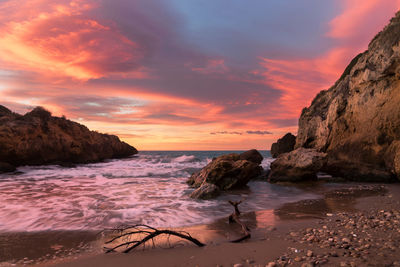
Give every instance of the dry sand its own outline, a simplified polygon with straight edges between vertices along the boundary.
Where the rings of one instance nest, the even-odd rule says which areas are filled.
[[[350,266],[396,266],[400,264],[400,185],[396,184],[384,185],[358,185],[346,184],[346,188],[325,194],[324,199],[287,204],[275,211],[263,211],[244,214],[243,219],[250,227],[252,231],[252,239],[239,243],[228,243],[239,234],[240,230],[237,226],[228,225],[225,218],[210,225],[193,227],[184,229],[207,244],[204,248],[188,245],[171,248],[161,248],[133,251],[128,254],[117,253],[103,254],[99,251],[69,258],[62,258],[40,264],[44,266],[56,266],[60,267],[75,266],[217,266]]]

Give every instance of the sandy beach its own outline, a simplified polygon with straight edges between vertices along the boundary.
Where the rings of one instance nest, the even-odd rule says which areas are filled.
[[[207,245],[201,248],[191,245],[179,245],[169,248],[158,248],[133,251],[129,254],[117,253],[104,254],[101,250],[102,245],[100,241],[90,250],[85,252],[36,263],[37,266],[188,266],[324,266],[396,266],[400,264],[399,249],[400,232],[399,228],[400,186],[396,184],[343,184],[343,188],[329,191],[324,194],[324,198],[287,204],[278,209],[244,213],[242,218],[252,231],[252,238],[241,243],[230,243],[229,241],[240,235],[240,228],[236,225],[228,225],[226,217],[213,223],[184,229]]]

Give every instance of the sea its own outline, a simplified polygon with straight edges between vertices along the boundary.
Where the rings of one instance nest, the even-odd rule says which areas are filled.
[[[285,203],[294,202],[304,199],[318,198],[318,194],[300,188],[273,184],[262,181],[251,181],[246,188],[225,193],[213,200],[193,200],[188,196],[193,190],[185,183],[191,174],[205,166],[216,156],[231,153],[239,153],[243,151],[143,151],[129,158],[108,160],[100,163],[78,165],[74,167],[63,167],[56,165],[19,167],[17,173],[7,174],[0,174],[0,233],[72,230],[100,230],[130,224],[146,224],[155,227],[179,227],[206,224],[230,214],[233,210],[226,200],[244,200],[241,209],[247,211],[274,209]],[[261,166],[267,170],[273,160],[269,151],[260,151],[264,158]]]

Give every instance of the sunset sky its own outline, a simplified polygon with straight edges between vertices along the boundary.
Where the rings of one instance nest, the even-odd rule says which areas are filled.
[[[400,7],[400,0],[187,0],[59,0],[0,0],[0,104],[22,114],[39,104],[58,116],[64,115],[95,130],[117,135],[140,150],[190,150],[269,149],[271,143],[289,131],[296,132],[298,118],[303,107],[308,106],[316,93],[331,86],[354,56],[366,49],[369,42],[384,26]]]

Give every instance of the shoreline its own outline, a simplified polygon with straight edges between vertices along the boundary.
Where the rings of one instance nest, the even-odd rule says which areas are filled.
[[[285,204],[279,209],[243,213],[242,220],[252,229],[252,236],[250,240],[239,243],[228,243],[234,238],[241,235],[240,230],[236,225],[227,225],[227,218],[223,218],[210,224],[179,228],[189,232],[194,237],[208,244],[202,248],[191,246],[181,246],[173,248],[158,248],[142,251],[134,251],[128,254],[117,253],[103,254],[100,249],[100,243],[96,249],[43,262],[37,262],[35,266],[58,266],[62,267],[73,266],[158,266],[162,262],[164,266],[231,266],[239,263],[245,266],[266,266],[269,262],[284,263],[295,266],[299,266],[312,261],[320,265],[326,262],[339,264],[343,257],[331,257],[319,248],[301,239],[306,228],[312,228],[324,232],[323,226],[334,223],[337,218],[345,219],[361,212],[374,213],[389,209],[395,210],[400,208],[400,185],[396,184],[387,185],[377,184],[361,184],[347,183],[337,189],[326,192],[323,198],[319,199]],[[315,254],[312,258],[302,254],[307,254],[309,249]],[[329,247],[328,251],[337,250],[341,252],[342,248]],[[337,230],[342,226],[331,225]]]

